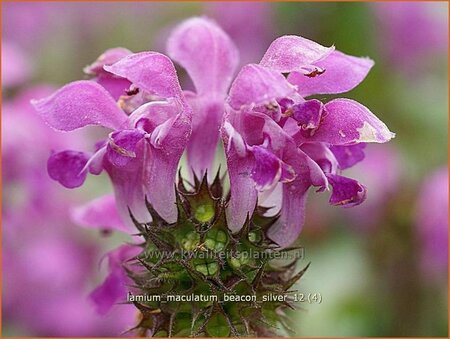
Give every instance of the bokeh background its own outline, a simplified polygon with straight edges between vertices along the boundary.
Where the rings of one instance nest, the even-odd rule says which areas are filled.
[[[71,208],[112,190],[106,177],[91,177],[81,190],[66,190],[47,177],[46,162],[51,150],[80,149],[96,137],[87,133],[64,134],[51,131],[38,119],[29,104],[31,98],[44,96],[65,83],[83,78],[82,68],[91,63],[106,49],[119,46],[135,51],[152,50],[164,52],[165,38],[172,27],[182,19],[194,15],[206,15],[215,19],[232,37],[240,49],[242,63],[257,62],[275,37],[285,34],[300,35],[356,56],[370,56],[377,63],[365,81],[345,96],[362,102],[381,118],[397,136],[390,144],[369,146],[365,161],[355,167],[352,174],[368,187],[368,200],[362,205],[348,210],[327,205],[327,196],[314,194],[308,201],[306,223],[298,243],[305,248],[305,260],[301,264],[313,263],[297,287],[301,293],[321,293],[322,303],[300,304],[301,309],[292,313],[293,336],[448,336],[448,4],[443,2],[325,3],[171,3],[144,3],[9,2],[2,4],[2,233],[2,328],[4,336],[115,336],[133,324],[135,313],[125,306],[119,307],[105,317],[97,315],[87,297],[105,275],[105,266],[99,264],[104,253],[127,238],[80,228],[71,221]]]

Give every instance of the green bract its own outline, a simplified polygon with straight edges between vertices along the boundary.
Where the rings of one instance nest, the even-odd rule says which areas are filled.
[[[234,234],[228,229],[225,214],[226,201],[223,197],[222,184],[218,174],[210,186],[205,176],[201,182],[196,178],[192,190],[187,190],[182,180],[177,189],[178,221],[168,225],[147,202],[148,207],[154,222],[143,224],[133,219],[142,239],[142,252],[126,266],[129,276],[134,282],[133,293],[150,297],[130,300],[141,311],[141,318],[135,329],[142,335],[151,335],[159,337],[199,336],[203,337],[270,336],[283,334],[288,327],[284,309],[295,308],[289,294],[290,287],[302,276],[306,268],[294,275],[298,258],[289,262],[286,266],[276,266],[273,261],[274,254],[287,253],[295,248],[280,250],[266,235],[266,230],[276,221],[277,217],[265,217],[263,209],[257,208],[253,216],[247,218],[246,223],[238,233]],[[265,295],[287,295],[284,301],[263,301]]]

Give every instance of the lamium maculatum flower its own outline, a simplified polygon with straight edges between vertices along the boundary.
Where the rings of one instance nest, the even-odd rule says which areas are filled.
[[[338,94],[351,90],[363,80],[373,65],[373,61],[366,58],[357,58],[297,36],[285,36],[275,40],[264,55],[260,63],[245,66],[237,76],[231,87],[227,102],[226,122],[222,130],[226,146],[231,186],[231,199],[228,213],[232,221],[231,226],[238,228],[253,211],[252,207],[262,189],[274,189],[276,185],[282,185],[281,205],[280,218],[268,233],[272,239],[283,247],[293,243],[300,232],[305,216],[304,207],[307,190],[312,186],[318,186],[321,192],[331,186],[333,190],[330,200],[331,205],[352,206],[362,203],[366,196],[366,188],[354,180],[340,176],[342,170],[350,167],[364,158],[363,150],[365,143],[374,142],[381,143],[389,141],[393,136],[384,123],[358,102],[348,99],[339,98],[324,103],[307,97],[316,94]],[[274,156],[279,160],[278,172],[265,170],[265,186],[258,182],[262,177],[258,172],[267,161]],[[256,146],[263,148],[266,152],[266,158],[256,157],[249,149]],[[291,168],[290,177],[284,176],[285,168]]]
[[[72,82],[48,97],[34,102],[35,108],[47,124],[56,130],[71,131],[90,125],[100,125],[110,130],[108,138],[97,143],[92,153],[68,150],[52,154],[48,162],[49,176],[68,188],[74,188],[82,185],[88,173],[98,174],[104,169],[109,175],[114,187],[117,205],[124,221],[129,221],[128,208],[140,221],[147,221],[151,219],[145,206],[145,196],[168,222],[173,222],[176,218],[174,184],[179,160],[185,148],[191,129],[191,111],[180,88],[173,63],[166,56],[152,52],[133,54],[124,49],[113,49],[108,51],[93,64],[85,69],[89,74],[95,75],[95,79]],[[111,200],[109,196],[98,204],[110,205]]]
[[[87,172],[96,173],[105,168],[112,180],[122,215],[126,214],[127,205],[139,220],[149,220],[151,216],[142,208],[145,195],[161,216],[170,222],[176,219],[173,188],[176,170],[182,152],[186,148],[189,165],[199,177],[211,168],[220,135],[225,146],[231,189],[227,212],[230,229],[238,231],[254,208],[258,195],[267,197],[271,191],[282,192],[279,205],[281,217],[268,233],[282,248],[296,240],[304,221],[304,203],[309,188],[314,185],[320,191],[333,188],[330,204],[350,207],[359,204],[366,198],[366,188],[354,180],[341,176],[341,171],[364,159],[363,146],[371,142],[382,143],[390,140],[394,134],[367,108],[354,100],[339,98],[325,102],[307,97],[319,94],[339,94],[353,89],[364,79],[373,65],[371,59],[354,57],[298,36],[283,36],[272,43],[259,64],[250,64],[243,67],[231,84],[233,74],[238,64],[238,52],[231,40],[213,21],[205,18],[191,18],[176,27],[168,40],[168,55],[188,71],[197,92],[181,92],[172,62],[161,54],[150,52],[132,54],[126,49],[111,49],[85,70],[96,76],[93,81],[82,81],[67,85],[51,97],[37,102],[36,107],[48,124],[59,130],[72,130],[90,124],[102,125],[113,130],[107,141],[97,145],[94,155],[72,151],[53,154],[49,161],[49,174],[68,188],[81,185]],[[128,89],[122,96],[117,89],[126,85]],[[188,140],[192,111],[192,134]],[[282,190],[275,190],[276,185],[282,185]],[[106,201],[111,204],[111,196]]]
[[[364,106],[349,99],[337,99],[324,103],[314,99],[306,100],[308,96],[318,94],[337,94],[351,90],[363,80],[373,65],[373,60],[354,57],[297,36],[285,36],[274,41],[260,63],[244,66],[232,84],[224,103],[223,98],[235,65],[235,48],[223,32],[211,20],[196,18],[186,21],[177,27],[169,39],[168,47],[169,55],[186,68],[197,88],[196,100],[209,101],[210,110],[193,103],[193,136],[188,147],[188,160],[197,173],[210,168],[216,146],[217,127],[221,129],[227,155],[228,168],[231,184],[231,194],[227,215],[231,229],[237,231],[242,227],[247,216],[252,213],[259,192],[273,189],[278,182],[285,183],[280,221],[269,234],[283,247],[294,241],[300,231],[304,216],[303,206],[306,193],[311,184],[323,190],[330,184],[333,188],[330,204],[351,206],[360,204],[366,197],[366,188],[353,180],[342,177],[337,173],[363,159],[363,144],[370,142],[387,142],[393,135],[386,126]],[[225,119],[220,125],[217,118],[225,114]],[[211,98],[217,98],[214,106]],[[287,80],[282,74],[288,74]]]
[[[95,62],[84,70],[94,78],[87,81],[78,81],[65,86],[49,97],[35,102],[35,107],[47,124],[58,130],[70,131],[89,125],[100,125],[111,131],[107,139],[97,143],[92,153],[69,150],[52,154],[48,162],[48,173],[54,179],[70,189],[82,185],[88,173],[99,174],[104,168],[111,178],[115,193],[98,199],[74,211],[74,219],[85,226],[112,229],[135,233],[128,226],[133,221],[148,244],[152,243],[170,247],[195,243],[194,249],[203,248],[196,241],[203,235],[185,230],[192,238],[184,239],[184,234],[164,245],[152,233],[159,230],[164,234],[167,227],[191,227],[189,223],[203,222],[212,227],[224,222],[227,232],[220,235],[226,240],[234,233],[246,238],[251,217],[260,212],[255,207],[265,199],[276,202],[274,208],[279,210],[279,217],[269,221],[270,227],[264,233],[264,241],[276,242],[278,248],[287,247],[297,239],[305,219],[305,202],[308,191],[314,186],[319,193],[332,188],[330,204],[347,207],[360,205],[366,197],[366,188],[355,180],[342,176],[342,171],[363,160],[365,143],[385,143],[395,135],[367,108],[354,100],[342,98],[324,101],[308,97],[319,94],[339,94],[353,89],[364,79],[373,65],[371,59],[353,57],[298,36],[285,36],[277,39],[270,45],[259,64],[245,65],[233,79],[239,60],[238,51],[226,33],[211,20],[204,18],[191,18],[176,27],[168,40],[168,56],[185,68],[195,87],[195,92],[181,90],[172,60],[162,54],[151,52],[132,53],[119,47],[107,51]],[[182,153],[186,150],[188,164],[198,179],[210,173],[206,185],[212,185],[211,169],[219,141],[224,145],[230,182],[230,193],[227,201],[209,192],[212,204],[194,202],[187,212],[189,221],[184,220],[175,191],[177,169]],[[135,249],[127,245],[109,254],[110,275],[92,295],[100,311],[105,312],[117,301],[125,298],[126,287],[135,276],[122,270],[122,264],[136,256]],[[187,193],[193,199],[207,199],[196,179],[194,193],[178,189],[177,194]],[[210,267],[202,264],[195,274],[212,275],[220,273],[218,263]],[[184,263],[190,270],[195,268],[195,263]]]

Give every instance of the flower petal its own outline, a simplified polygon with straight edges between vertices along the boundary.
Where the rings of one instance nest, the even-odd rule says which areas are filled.
[[[394,133],[390,132],[386,125],[364,106],[355,101],[348,99],[336,99],[325,104],[325,112],[321,123],[319,127],[312,136],[306,136],[300,131],[293,136],[297,143],[310,142],[315,141],[328,143],[334,145],[346,145],[369,142],[382,143],[386,142],[395,137]]]
[[[216,93],[224,97],[230,84],[234,72],[239,62],[239,57],[237,49],[234,44],[225,32],[214,22],[205,18],[192,18],[185,21],[176,27],[169,38],[167,48],[169,56],[185,68],[192,79],[196,88],[198,95]]]
[[[330,173],[335,174],[338,169],[338,162],[335,156],[331,151],[327,145],[323,143],[305,143],[300,146],[301,150],[307,154],[310,158],[316,162],[325,173]]]
[[[319,100],[313,99],[292,106],[293,116],[292,116],[297,122],[300,128],[308,135],[315,132],[315,131],[319,126],[323,111],[323,104]]]
[[[122,167],[127,165],[131,159],[136,158],[136,152],[138,145],[138,143],[144,139],[146,133],[144,131],[136,129],[130,130],[123,130],[114,132],[110,134],[106,155],[107,155],[109,161],[114,165],[118,167]]]
[[[47,164],[48,174],[53,180],[57,181],[65,187],[68,188],[75,188],[81,186],[86,179],[87,171],[84,170],[85,166],[89,159],[89,155],[83,152],[73,151],[68,150],[52,154],[49,158]]]
[[[89,125],[99,125],[113,129],[118,129],[125,123],[127,118],[125,114],[119,109],[114,100],[106,90],[100,85],[92,81],[75,81],[63,87],[47,98],[31,101],[38,113],[48,125],[55,129],[63,131],[71,131]]]
[[[302,229],[305,219],[305,204],[309,185],[299,179],[297,179],[290,183],[283,184],[282,205],[280,212],[280,216],[273,226],[269,228],[268,233],[269,238],[279,245],[282,248],[286,247],[295,242]]]
[[[239,231],[244,225],[246,218],[252,214],[256,205],[257,197],[257,191],[255,187],[255,183],[250,174],[254,165],[254,160],[249,156],[242,157],[236,152],[234,148],[231,148],[227,155],[228,170],[230,181],[230,199],[227,206],[226,215],[228,223],[228,227],[234,232]]]
[[[364,143],[354,145],[346,146],[330,146],[330,150],[332,151],[336,158],[339,164],[339,168],[342,170],[349,168],[361,161],[365,159],[364,149],[367,145]]]
[[[126,165],[122,167],[116,166],[112,163],[106,157],[104,163],[104,167],[110,177],[113,184],[117,207],[120,215],[125,223],[131,227],[135,227],[129,215],[129,209],[137,221],[142,222],[151,222],[151,217],[145,205],[144,176],[145,167],[147,166],[146,160],[149,156],[148,151],[149,146],[145,143],[139,143],[135,151],[137,156],[130,159]]]
[[[333,192],[330,198],[329,203],[332,205],[349,207],[358,205],[362,203],[366,198],[366,187],[360,184],[355,180],[345,177],[337,175],[331,174],[327,174],[328,181],[333,188]]]
[[[165,98],[172,97],[183,97],[174,66],[171,60],[166,56],[162,54],[154,52],[142,52],[129,55],[111,65],[105,65],[104,69],[109,72],[129,80],[138,87],[150,93],[153,93]]]
[[[99,175],[103,170],[103,163],[104,155],[106,154],[107,148],[104,141],[101,141],[98,146],[96,151],[90,158],[86,164],[83,170],[83,171],[88,170],[90,174]]]
[[[126,301],[127,291],[127,285],[132,281],[128,278],[123,266],[122,268],[123,263],[139,254],[141,248],[137,246],[127,245],[122,245],[122,246],[108,253],[108,258],[109,274],[103,283],[92,292],[90,298],[95,304],[97,312],[101,314],[105,314],[110,310],[112,306],[121,301]]]
[[[171,130],[176,119],[176,117],[174,117],[167,120],[163,123],[155,127],[152,133],[151,132],[150,140],[151,144],[156,148],[162,148],[162,145],[166,137],[167,137]]]
[[[90,228],[97,228],[103,230],[115,230],[125,232],[129,232],[130,228],[124,223],[118,212],[114,195],[110,194],[96,199],[82,206],[77,207],[73,209],[71,214],[74,222],[82,226]]]
[[[128,79],[120,78],[113,76],[101,75],[93,79],[95,81],[107,90],[114,99],[117,102],[121,96],[125,95],[127,90],[131,87],[131,83]]]
[[[163,141],[160,148],[151,147],[149,157],[149,161],[145,170],[144,184],[146,188],[148,199],[154,208],[166,222],[172,223],[176,221],[177,215],[175,191],[175,185],[178,165],[188,141],[190,133],[190,123],[183,115],[179,115],[174,121]]]
[[[283,159],[286,163],[291,165],[296,174],[295,180],[283,184],[282,205],[280,212],[280,217],[272,227],[268,231],[268,236],[274,241],[282,247],[286,247],[295,242],[302,229],[305,218],[305,202],[308,189],[312,186],[318,186],[323,191],[327,186],[328,181],[320,167],[307,155],[302,151],[293,147],[286,147]]]
[[[247,151],[247,147],[242,137],[234,128],[228,121],[225,121],[222,127],[222,136],[224,139],[224,141],[227,145],[227,151],[229,152],[232,146],[233,147],[239,156],[243,157],[246,155]]]
[[[251,151],[255,160],[255,164],[252,169],[251,174],[252,179],[256,182],[256,189],[260,191],[267,190],[273,187],[280,179],[282,170],[281,165],[281,160],[268,150],[264,147],[258,146],[252,146]]]
[[[127,281],[125,275],[118,272],[113,272],[115,273],[110,273],[103,283],[99,286],[90,294],[90,298],[93,302],[98,313],[103,315],[107,313],[119,300],[123,299],[126,295],[127,291],[125,286]]]
[[[1,46],[1,58],[2,62],[1,69],[1,79],[3,87],[11,87],[22,84],[29,78],[32,72],[32,69],[30,61],[27,57],[26,53],[23,52],[20,47],[10,41],[3,40]]]
[[[231,86],[228,101],[232,108],[239,110],[242,106],[259,105],[268,104],[275,101],[279,98],[284,98],[294,95],[295,89],[281,74],[267,68],[254,64],[250,64],[243,67]]]
[[[308,96],[318,94],[334,94],[343,93],[351,90],[363,81],[374,64],[373,60],[366,58],[361,58],[348,55],[338,51],[334,51],[324,59],[317,62],[314,65],[325,71],[322,74],[312,77],[300,72],[293,72],[288,77],[288,81],[298,86],[299,95]]]
[[[334,50],[334,46],[330,47],[325,47],[313,41],[298,36],[288,35],[276,39],[272,43],[261,60],[260,65],[281,73],[288,73],[302,70],[302,66],[308,66],[326,57]]]
[[[86,74],[93,75],[98,75],[108,73],[102,68],[106,65],[110,65],[118,61],[122,58],[132,53],[131,51],[125,48],[119,47],[108,49],[99,56],[95,62],[85,67],[83,70]]]
[[[202,177],[206,169],[209,174],[213,174],[212,167],[217,148],[220,134],[219,130],[223,119],[224,109],[223,101],[205,97],[194,97],[187,100],[193,109],[192,126],[192,133],[187,146],[187,158],[190,166],[194,171],[198,177]]]

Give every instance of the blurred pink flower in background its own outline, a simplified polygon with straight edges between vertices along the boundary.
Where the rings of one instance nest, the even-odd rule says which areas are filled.
[[[446,52],[448,49],[448,19],[445,14],[448,12],[448,4],[435,2],[416,1],[418,2],[376,2],[372,4],[377,19],[380,41],[379,39],[380,51],[385,54],[389,61],[402,68],[406,71],[410,71],[414,73],[414,68],[419,67],[427,58],[431,58],[440,52]]]
[[[236,45],[240,53],[240,59],[241,65],[258,62],[265,51],[271,42],[276,36],[273,21],[273,7],[271,3],[265,2],[206,2],[205,5],[207,14],[216,21]]]
[[[54,28],[54,24],[64,16],[63,7],[44,2],[37,2],[31,3],[30,2],[8,2],[2,4],[2,37],[15,42],[25,48],[36,46],[44,36],[44,34]]]
[[[447,276],[448,268],[448,202],[449,204],[448,191],[449,180],[448,177],[448,169],[446,166],[436,170],[429,175],[423,182],[416,208],[417,216],[416,223],[421,253],[421,267],[425,273],[432,277],[436,277]]]
[[[50,94],[52,89],[44,85],[24,91],[14,99],[4,100],[2,107],[2,118],[3,204],[2,208],[3,222],[3,317],[11,323],[15,324],[32,335],[45,336],[58,336],[117,335],[132,325],[135,314],[128,306],[118,306],[106,319],[97,315],[87,296],[91,289],[90,284],[94,278],[102,249],[89,240],[69,220],[68,209],[78,201],[77,196],[70,195],[51,181],[46,170],[46,162],[51,150],[69,144],[83,144],[86,136],[79,134],[64,136],[48,128],[37,115],[29,102],[32,97]]]
[[[3,41],[2,43],[1,50],[2,68],[1,66],[2,80],[2,86],[6,88],[13,87],[22,83],[30,77],[32,68],[29,61],[19,46],[11,42]]]
[[[364,161],[358,164],[353,170],[352,175],[357,179],[363,179],[368,191],[368,196],[364,204],[352,209],[343,210],[342,213],[344,217],[349,219],[351,225],[354,229],[363,233],[370,233],[374,231],[384,219],[386,213],[389,207],[389,203],[395,196],[398,191],[401,182],[402,168],[400,162],[400,152],[390,144],[383,147],[373,147],[369,144],[365,150],[366,157]]]

